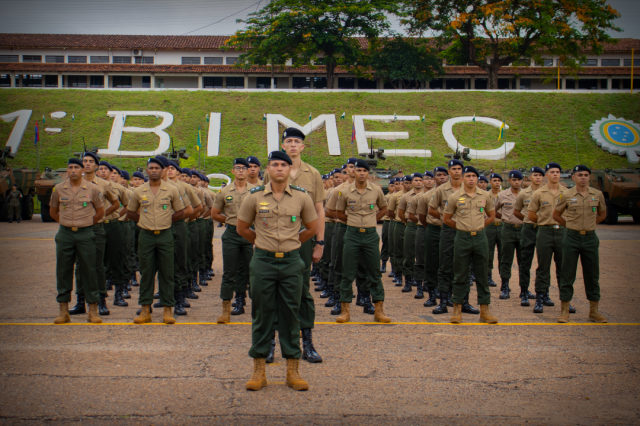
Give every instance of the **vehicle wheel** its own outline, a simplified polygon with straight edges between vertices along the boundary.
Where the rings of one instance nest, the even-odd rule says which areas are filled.
[[[636,223],[640,223],[640,214],[638,214],[631,216],[633,217],[633,221]]]
[[[605,201],[607,210],[607,214],[604,223],[611,225],[616,224],[618,221],[618,207],[611,202],[609,198],[606,198]]]
[[[49,204],[41,204],[41,216],[42,222],[54,222],[53,218],[50,216],[49,211]]]
[[[10,217],[9,206],[9,198],[10,197],[6,196],[5,197],[1,202],[0,200],[0,221],[3,222],[7,222],[9,217]]]
[[[33,198],[31,195],[27,195],[23,197],[23,199],[21,211],[21,219],[24,220],[31,220],[33,216],[34,208],[34,203]]]

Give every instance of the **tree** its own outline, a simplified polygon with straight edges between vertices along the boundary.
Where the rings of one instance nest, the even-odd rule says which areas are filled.
[[[326,66],[327,88],[333,88],[333,80],[336,67],[342,65],[353,66],[367,54],[357,37],[364,37],[370,42],[390,33],[390,24],[386,15],[397,10],[397,2],[391,0],[275,0],[259,11],[250,15],[248,20],[237,20],[247,24],[245,29],[237,31],[226,43],[227,47],[247,51],[239,57],[239,62],[244,65],[272,65],[282,69],[288,58],[292,59],[292,66],[312,66],[311,61],[318,61],[318,56],[323,55],[321,62]]]
[[[587,49],[597,55],[603,52],[602,43],[616,42],[604,31],[608,30],[623,31],[611,22],[621,15],[603,0],[407,0],[404,21],[412,35],[422,34],[429,28],[436,32],[436,40],[443,49],[442,56],[450,62],[473,63],[488,72],[489,88],[496,89],[498,73],[501,67],[525,58],[532,58],[538,63],[542,62],[542,54],[558,55],[564,66],[575,72],[586,59],[582,52]]]

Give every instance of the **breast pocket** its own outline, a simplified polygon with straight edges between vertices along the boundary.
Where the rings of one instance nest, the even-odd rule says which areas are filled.
[[[472,206],[470,202],[466,201],[464,202],[457,202],[456,206],[456,210],[455,214],[460,217],[467,217],[471,215]]]
[[[94,214],[93,205],[89,196],[78,196],[75,202],[77,207],[76,214],[76,219],[81,219]]]
[[[261,211],[259,210],[256,215],[256,219],[255,221],[260,223],[260,225],[266,228],[268,228],[274,226],[274,217],[273,213],[269,210],[265,211]]]
[[[599,201],[595,200],[597,201],[589,201],[588,204],[588,211],[595,212],[597,212],[598,211]]]
[[[299,210],[295,208],[285,208],[284,210],[284,214],[285,226],[290,227],[295,227],[299,226],[300,220],[301,220],[299,216]]]
[[[486,202],[484,201],[475,201],[474,204],[475,210],[482,213],[486,212]],[[508,206],[512,209],[513,207],[512,205]]]

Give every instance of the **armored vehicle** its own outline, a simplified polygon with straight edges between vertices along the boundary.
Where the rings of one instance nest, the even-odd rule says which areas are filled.
[[[51,195],[54,187],[60,183],[67,179],[67,168],[61,168],[53,170],[47,167],[44,172],[35,182],[35,189],[38,199],[41,204],[41,217],[43,222],[52,222],[54,221],[49,214],[49,207]]]
[[[377,168],[379,160],[386,160],[386,156],[383,149],[374,150],[372,145],[371,151],[366,154],[360,154],[360,156],[365,158],[371,169],[369,176],[369,181],[381,187],[384,194],[388,193],[389,180],[395,177],[404,176],[402,170]]]
[[[6,159],[13,158],[10,147],[6,147],[0,155],[0,221],[8,221],[9,215],[9,194],[12,190],[13,184],[16,184],[18,189],[22,195],[21,216],[22,220],[31,220],[33,215],[34,207],[35,182],[38,174],[37,170],[21,168],[15,169],[8,165]]]
[[[636,223],[640,222],[640,168],[633,169],[614,169],[594,170],[591,175],[589,185],[602,191],[604,195],[607,209],[607,216],[604,223],[609,224],[613,224],[617,223],[619,214],[627,214],[631,215]]]

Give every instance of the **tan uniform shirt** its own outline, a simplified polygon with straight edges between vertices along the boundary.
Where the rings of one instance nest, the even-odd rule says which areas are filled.
[[[496,204],[497,198],[498,195],[489,190],[490,191],[487,191],[491,197],[494,201],[494,207]],[[496,217],[494,221],[494,223],[499,223],[503,221],[503,220]],[[495,209],[497,211],[498,211],[498,207],[496,205]],[[523,190],[519,191],[522,192],[522,191]]]
[[[200,217],[204,216],[207,212],[209,210],[213,207],[214,203],[214,198],[211,192],[208,188],[201,188],[203,192],[204,198],[205,209]],[[209,214],[209,216],[202,218],[205,220],[212,220],[211,216]]]
[[[91,182],[95,184],[98,188],[101,194],[104,204],[105,212],[110,206],[118,201],[118,197],[113,191],[109,181],[103,179],[96,176],[94,178]],[[98,223],[102,223],[105,221],[105,217],[103,216]]]
[[[332,191],[331,196],[328,201],[326,206],[327,210],[337,210],[337,205],[338,199],[342,191],[350,184],[348,181],[341,184]],[[335,223],[344,223],[339,219],[335,219]]]
[[[272,252],[288,252],[299,249],[301,245],[298,235],[302,223],[309,223],[317,219],[317,215],[314,202],[306,192],[293,189],[288,184],[279,202],[273,195],[271,184],[267,183],[262,190],[254,188],[244,200],[240,208],[237,218],[243,222],[255,225],[256,237],[255,244],[257,248]]]
[[[195,190],[191,185],[184,182],[179,179],[175,182],[181,189],[181,194],[186,209],[190,204],[194,210],[202,204]],[[188,218],[184,219],[186,223],[190,222]]]
[[[417,220],[418,216],[417,213],[417,209],[421,201],[425,194],[423,191],[419,191],[421,192],[416,192],[416,196],[409,202],[407,204],[405,211],[405,216],[407,219],[408,222],[409,220],[409,214],[413,214],[416,218]],[[420,222],[418,220],[417,225],[422,226]]]
[[[75,228],[87,227],[93,225],[93,218],[96,214],[96,210],[104,207],[103,197],[98,187],[85,180],[83,180],[78,191],[74,193],[70,181],[68,180],[56,185],[53,190],[50,201],[50,206],[58,209],[60,217],[59,220],[60,225]]]
[[[557,223],[552,216],[553,210],[563,196],[562,193],[568,189],[563,186],[559,185],[556,195],[554,196],[547,185],[545,185],[534,192],[529,205],[529,211],[532,211],[536,213],[538,217],[538,226],[551,225],[557,225]]]
[[[379,186],[369,183],[365,189],[361,194],[356,187],[355,182],[346,187],[339,198],[337,203],[336,210],[341,211],[349,211],[347,225],[359,228],[371,228],[377,226],[376,215],[379,210],[387,205],[384,194]]]
[[[405,218],[404,223],[406,224],[408,220],[408,216],[407,211],[409,207],[412,203],[417,203],[417,197],[419,193],[414,189],[412,189],[403,195],[400,199],[398,203],[398,210],[405,210]]]
[[[388,206],[390,199],[390,197],[393,196],[394,193],[387,193],[385,196],[385,200]],[[387,221],[391,219],[390,218],[387,213],[382,219],[383,221]]]
[[[532,198],[534,191],[531,186],[529,186],[518,194],[514,208],[515,210],[519,210],[524,217],[524,223],[536,225],[535,223],[531,221],[528,217],[528,208]]]
[[[334,188],[330,188],[326,190],[326,197],[325,206],[328,205],[330,199],[334,190]],[[333,218],[328,217],[325,213],[325,223],[335,223],[336,220]]]
[[[441,185],[436,189],[431,198],[429,202],[429,206],[439,211],[441,219],[443,218],[443,214],[447,205],[449,197],[455,192],[451,184],[451,181],[447,181],[447,182]],[[457,221],[457,213],[455,213],[451,220]],[[462,185],[459,189],[463,189]]]
[[[202,188],[191,185],[195,193],[199,199],[200,200],[200,204],[203,205],[203,206],[205,210],[200,216],[206,212],[206,205],[204,192]],[[193,222],[197,219],[194,219],[190,221]]]
[[[290,184],[306,190],[314,203],[319,203],[325,201],[326,195],[322,179],[320,173],[313,167],[302,161],[301,164],[295,177],[290,175],[288,183]],[[264,185],[270,181],[270,174],[265,174]]]
[[[592,231],[596,229],[596,218],[599,213],[606,210],[605,200],[602,192],[589,186],[588,196],[584,196],[577,190],[577,186],[565,191],[555,208],[559,212],[564,213],[567,228],[577,231]]]
[[[502,220],[506,223],[516,225],[520,225],[524,223],[513,214],[516,202],[517,196],[518,195],[514,194],[510,188],[508,188],[498,193],[498,197],[494,200],[496,211],[500,211],[502,216]]]
[[[396,192],[390,197],[388,205],[388,209],[392,211],[394,211],[395,215],[394,221],[398,222],[402,222],[399,217],[398,212],[398,208],[400,200],[406,193],[403,191],[398,191],[400,192]]]
[[[476,187],[473,197],[468,196],[463,187],[451,195],[448,200],[444,213],[457,215],[456,225],[456,229],[467,232],[477,232],[484,229],[484,222],[486,217],[486,213],[494,210],[494,205],[493,200],[487,192]]]
[[[419,201],[418,206],[416,211],[418,215],[426,215],[427,224],[431,225],[442,226],[442,220],[437,219],[428,213],[428,209],[430,202],[438,188],[434,188],[429,191],[422,196]]]
[[[241,193],[236,186],[234,182],[222,189],[220,193],[216,194],[216,198],[213,204],[213,208],[220,210],[226,217],[226,224],[234,226],[237,226],[237,216],[243,201],[249,195],[249,191],[254,187],[254,185],[247,183],[247,185]]]
[[[176,212],[184,209],[185,207],[179,192],[175,186],[170,185],[163,181],[155,195],[151,189],[150,182],[145,183],[135,190],[132,198],[129,203],[128,209],[133,212],[137,212],[141,215],[138,224],[141,228],[152,231],[168,229],[172,224],[172,215]]]
[[[129,200],[129,196],[126,191],[126,190],[123,186],[119,184],[114,182],[110,182],[111,187],[113,192],[118,198],[119,203],[121,207],[127,207]],[[111,221],[112,220],[117,220],[119,217],[119,211],[117,210],[111,214],[104,219]],[[106,208],[110,207],[114,203],[110,203]]]
[[[123,186],[124,189],[129,199],[131,198],[133,193],[131,189]],[[118,219],[118,220],[122,222],[126,222],[129,221],[126,214],[120,215]],[[117,210],[119,215],[122,214],[121,213],[124,209],[125,208],[121,205]]]

